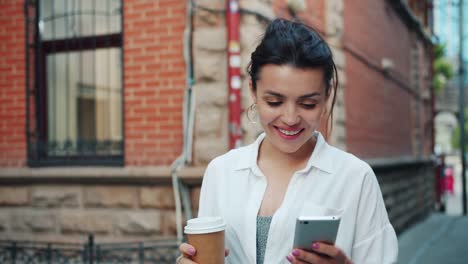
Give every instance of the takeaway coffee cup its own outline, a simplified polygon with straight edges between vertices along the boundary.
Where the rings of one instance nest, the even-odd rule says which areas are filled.
[[[188,220],[184,230],[185,234],[187,235],[188,243],[195,247],[196,253],[192,260],[200,264],[220,264],[224,263],[225,253],[225,229],[226,225],[224,221],[221,217],[202,217]]]

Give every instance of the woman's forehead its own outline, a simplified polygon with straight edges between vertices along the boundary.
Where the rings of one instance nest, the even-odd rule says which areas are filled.
[[[302,96],[317,93],[324,93],[324,74],[322,69],[312,69],[308,68],[304,69],[288,65],[273,65],[269,64],[262,67],[257,86],[261,93],[275,94],[280,94],[284,96]]]

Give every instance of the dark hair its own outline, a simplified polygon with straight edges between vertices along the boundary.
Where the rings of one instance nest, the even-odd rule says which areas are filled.
[[[259,74],[262,67],[267,64],[282,65],[290,65],[299,68],[323,69],[324,75],[325,93],[327,97],[332,94],[332,102],[327,121],[330,121],[326,128],[328,133],[329,124],[331,130],[333,118],[333,110],[336,99],[336,93],[338,85],[338,77],[336,65],[335,65],[330,47],[328,45],[316,30],[302,23],[281,19],[274,19],[267,27],[264,35],[260,43],[251,55],[251,61],[248,66],[247,71],[252,81],[252,89],[256,93],[256,83],[259,78]]]

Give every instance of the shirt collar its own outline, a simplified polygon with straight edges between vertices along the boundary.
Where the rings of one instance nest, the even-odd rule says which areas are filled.
[[[317,131],[313,133],[316,138],[316,144],[313,153],[309,159],[305,168],[298,172],[302,173],[310,171],[311,167],[314,167],[328,173],[333,173],[333,153],[332,148],[325,140],[320,132]],[[265,137],[265,133],[261,133],[258,137],[253,143],[246,147],[246,153],[242,153],[235,168],[236,170],[249,169],[255,169],[257,166],[257,162],[259,146]]]

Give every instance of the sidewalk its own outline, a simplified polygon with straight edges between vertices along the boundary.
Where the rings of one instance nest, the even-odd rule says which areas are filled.
[[[415,225],[408,230],[399,235],[399,264],[417,264],[421,263],[428,264],[438,263],[449,264],[468,263],[468,217],[454,216],[436,213],[434,213],[424,221]]]

